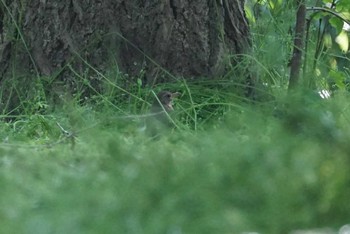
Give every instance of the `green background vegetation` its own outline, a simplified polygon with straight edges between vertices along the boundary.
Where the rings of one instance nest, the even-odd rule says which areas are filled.
[[[178,91],[182,94],[175,103],[177,127],[154,141],[142,131],[143,119],[142,114],[146,113],[153,98],[151,90],[142,87],[141,82],[130,86],[126,94],[119,86],[127,77],[116,70],[97,74],[105,88],[95,91],[83,73],[79,75],[78,90],[74,95],[62,97],[59,103],[53,101],[46,91],[44,78],[32,85],[32,92],[20,100],[20,105],[11,112],[2,112],[0,126],[0,233],[241,233],[245,231],[255,231],[261,233],[287,233],[293,230],[328,227],[336,229],[349,222],[350,206],[350,126],[349,95],[346,90],[349,74],[349,56],[335,39],[341,33],[350,34],[331,25],[323,27],[332,19],[324,13],[314,16],[317,20],[311,21],[309,44],[306,56],[306,69],[301,89],[288,93],[286,89],[289,75],[288,63],[291,54],[295,8],[289,1],[247,2],[247,11],[251,24],[254,53],[246,57],[242,63],[232,68],[222,80],[194,82],[180,81],[155,87],[155,91],[163,89]],[[246,98],[239,81],[245,77],[235,77],[236,71],[246,66],[255,71],[262,87],[256,87],[254,99]],[[317,89],[335,89],[332,98],[325,100],[318,96]],[[346,15],[350,4],[343,0],[336,10]],[[20,81],[13,79],[13,88]],[[94,94],[85,97],[86,90]],[[66,130],[65,135],[58,123]],[[324,34],[318,31],[326,28]],[[20,94],[20,88],[14,90]]]

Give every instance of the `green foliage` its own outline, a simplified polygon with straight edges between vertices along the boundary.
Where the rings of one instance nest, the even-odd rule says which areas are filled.
[[[336,229],[348,222],[350,189],[349,168],[350,115],[347,90],[349,75],[348,56],[337,48],[335,38],[340,32],[340,19],[318,12],[314,15],[310,29],[309,48],[306,52],[305,79],[314,82],[316,87],[336,87],[332,99],[323,100],[307,87],[295,93],[285,94],[288,77],[288,63],[292,46],[295,6],[292,1],[248,1],[247,10],[251,23],[254,50],[252,55],[239,55],[241,62],[230,69],[224,77],[213,80],[190,81],[180,80],[175,83],[144,87],[142,83],[144,70],[133,80],[116,67],[100,72],[76,53],[76,59],[87,66],[83,72],[75,70],[69,61],[66,68],[74,75],[70,87],[57,81],[57,75],[50,77],[30,77],[13,75],[12,81],[4,81],[1,86],[0,159],[0,233],[240,233],[252,231],[275,234],[324,226]],[[181,92],[181,96],[175,101],[175,129],[153,141],[143,131],[144,118],[154,97],[153,93],[164,89]],[[349,9],[349,1],[337,1],[334,11],[345,13]],[[253,74],[248,83],[242,70]],[[18,64],[13,61],[14,71]]]
[[[348,123],[350,114],[347,102],[343,102],[346,96],[338,95],[332,100],[324,101],[316,96],[295,94],[286,100],[279,99],[274,113],[268,108],[241,103],[240,108],[226,109],[216,127],[208,130],[177,130],[155,141],[138,131],[139,126],[134,121],[126,121],[118,116],[106,123],[107,109],[103,114],[79,107],[75,108],[75,113],[65,113],[60,111],[52,116],[35,116],[17,122],[0,124],[3,142],[0,146],[0,201],[1,233],[168,233],[241,233],[245,231],[256,231],[264,233],[286,233],[295,229],[327,226],[337,228],[348,222],[349,172],[348,142],[350,138]],[[74,129],[77,139],[73,149],[70,141],[61,141],[60,130],[54,122],[59,122],[67,131],[73,131],[67,116],[74,114],[81,124],[79,129]],[[188,86],[194,102],[207,102],[208,98],[200,99],[201,93]],[[177,109],[186,103],[189,94],[185,94],[177,103]],[[229,105],[230,96],[226,96],[220,100]]]
[[[336,85],[338,89],[348,82],[349,76],[348,68],[349,58],[349,29],[347,29],[346,22],[349,23],[350,15],[349,8],[349,1],[343,0],[338,1],[306,1],[308,26],[307,28],[308,36],[305,40],[304,60],[303,74],[304,78],[303,87],[313,88],[317,87],[321,89],[331,87],[335,83],[328,74],[347,71],[341,86]],[[295,11],[296,7],[292,1],[272,1],[274,0],[260,1],[252,0],[247,2],[246,6],[247,16],[251,23],[255,52],[254,56],[274,74],[274,79],[265,81],[273,86],[278,85],[284,86],[288,81],[288,70],[286,70],[287,65],[291,57],[295,20]]]

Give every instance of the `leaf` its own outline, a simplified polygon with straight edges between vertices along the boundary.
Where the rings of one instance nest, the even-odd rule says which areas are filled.
[[[246,16],[251,23],[255,23],[256,21],[251,7],[245,6],[245,10]]]
[[[349,49],[349,40],[348,35],[344,30],[336,37],[335,41],[339,46],[342,51],[346,53]]]
[[[330,25],[336,29],[337,33],[340,33],[342,31],[343,27],[343,21],[340,19],[336,17],[333,17],[329,19],[329,21]]]
[[[350,1],[346,0],[340,0],[339,2],[338,0],[336,7],[337,5],[337,10],[344,9],[346,12],[346,10],[349,11],[350,7]]]
[[[329,77],[335,82],[336,86],[340,89],[344,89],[345,87],[345,83],[344,83],[346,79],[346,75],[342,72],[341,71],[331,70],[329,73]]]
[[[322,19],[327,16],[328,16],[328,14],[324,12],[318,11],[319,12],[314,12],[314,14],[313,19],[316,20]]]
[[[137,80],[137,83],[138,87],[142,87],[142,81],[139,77]]]
[[[326,48],[331,48],[333,43],[332,42],[332,38],[330,34],[328,33],[324,35],[324,44]]]

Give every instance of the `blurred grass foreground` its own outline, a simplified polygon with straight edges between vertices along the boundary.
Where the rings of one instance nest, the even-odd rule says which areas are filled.
[[[60,132],[55,123],[68,124],[63,112],[48,116],[33,116],[22,121],[10,122],[1,122],[0,167],[0,233],[177,233],[310,233],[296,230],[328,230],[328,232],[318,231],[312,233],[336,233],[350,221],[350,151],[349,104],[346,97],[335,97],[329,100],[309,99],[302,97],[277,106],[277,110],[269,113],[264,108],[248,105],[228,111],[213,128],[200,127],[195,131],[184,126],[155,140],[150,138],[138,130],[139,126],[132,121],[113,121],[105,124],[93,125],[104,119],[103,115],[83,107],[76,110],[76,117],[83,131],[76,134],[75,146],[70,141],[52,145],[46,144],[53,139],[60,139]]]

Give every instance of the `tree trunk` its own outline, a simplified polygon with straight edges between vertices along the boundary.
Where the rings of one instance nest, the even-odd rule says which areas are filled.
[[[179,0],[164,1],[160,4],[156,1],[146,1],[148,4],[140,4],[135,9],[135,1],[129,1],[120,7],[118,15],[121,15],[119,27],[120,32],[130,43],[124,42],[124,46],[121,47],[121,61],[123,61],[123,68],[132,74],[136,75],[145,63],[149,71],[147,79],[148,83],[156,82],[157,77],[161,77],[158,72],[164,69],[172,74],[176,76],[193,77],[214,76],[222,74],[225,68],[223,62],[224,57],[230,53],[242,53],[247,46],[248,36],[248,26],[243,9],[243,1],[236,0],[232,1],[225,0],[221,1],[210,0],[206,1],[200,0],[189,1]],[[151,58],[154,61],[149,61],[147,57]],[[135,70],[135,64],[139,65]]]
[[[243,0],[164,0],[160,1],[152,0],[36,0],[31,1],[14,0],[0,2],[0,33],[4,39],[0,47],[0,82],[4,82],[5,78],[14,77],[14,69],[17,77],[22,76],[28,77],[31,73],[38,77],[47,76],[65,83],[73,83],[76,76],[87,74],[93,68],[103,73],[116,65],[121,72],[126,73],[131,77],[143,75],[143,83],[150,85],[180,76],[185,78],[214,77],[223,74],[226,68],[224,60],[228,54],[240,54],[250,47],[248,23],[245,16]],[[99,81],[93,80],[92,85]],[[94,76],[85,76],[89,79]]]
[[[291,69],[290,74],[289,85],[288,89],[290,90],[296,87],[299,81],[300,71],[301,68],[303,55],[304,45],[305,30],[306,24],[306,11],[305,0],[296,0],[297,6],[298,4],[298,9],[296,15],[297,22],[296,23],[294,40],[294,44],[293,53],[291,61]]]

